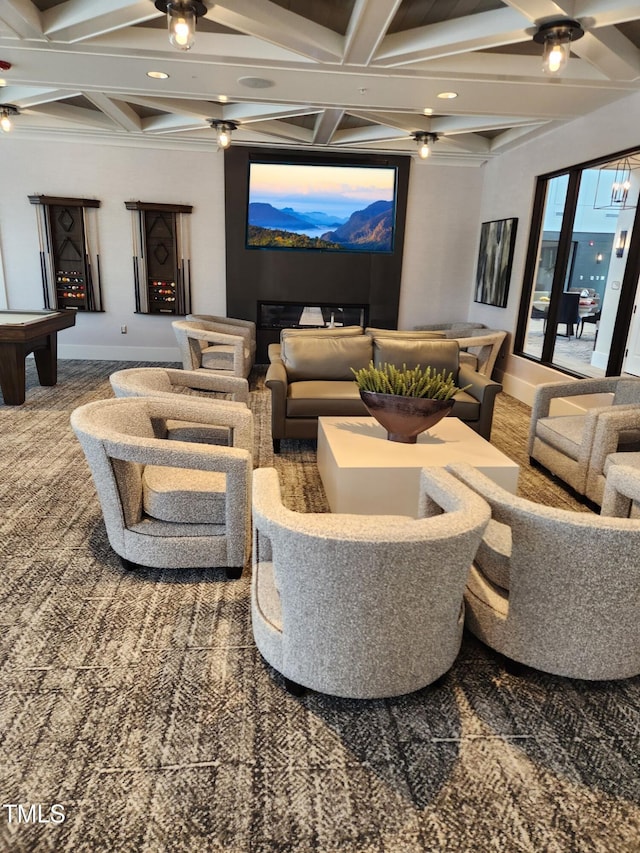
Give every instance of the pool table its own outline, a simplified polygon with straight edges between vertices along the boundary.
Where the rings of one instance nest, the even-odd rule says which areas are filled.
[[[25,400],[25,360],[28,354],[33,353],[40,383],[44,386],[54,386],[57,380],[57,332],[75,324],[76,312],[72,310],[44,310],[40,311],[22,310],[2,310],[0,314],[0,387],[5,405],[21,405]]]

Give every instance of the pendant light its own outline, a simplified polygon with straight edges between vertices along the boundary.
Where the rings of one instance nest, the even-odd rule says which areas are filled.
[[[566,66],[569,58],[571,42],[578,40],[584,35],[584,31],[579,22],[569,19],[564,19],[541,23],[533,37],[534,42],[543,45],[543,53],[542,64],[544,72],[550,74],[559,74]]]
[[[4,132],[9,133],[12,129],[13,125],[11,120],[11,116],[20,115],[19,110],[15,105],[9,104],[0,104],[0,129]]]
[[[206,15],[207,7],[199,0],[155,0],[154,5],[158,10],[167,14],[167,19],[170,43],[175,47],[181,50],[190,50],[194,43],[197,18]]]
[[[413,134],[415,140],[418,148],[418,154],[421,159],[427,159],[431,154],[433,144],[438,140],[438,135],[435,133],[418,131]]]
[[[216,133],[217,144],[219,148],[224,149],[228,148],[231,143],[231,133],[238,128],[236,122],[211,119],[209,123],[212,128]]]

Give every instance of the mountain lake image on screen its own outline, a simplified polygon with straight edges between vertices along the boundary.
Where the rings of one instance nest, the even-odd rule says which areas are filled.
[[[246,246],[250,249],[282,249],[348,252],[390,253],[393,249],[395,223],[397,171],[396,167],[252,162],[249,166],[249,185]]]

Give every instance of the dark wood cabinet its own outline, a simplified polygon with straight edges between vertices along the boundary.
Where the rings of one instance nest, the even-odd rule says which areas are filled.
[[[190,312],[190,265],[188,255],[187,222],[183,215],[192,213],[192,206],[148,203],[138,201],[125,203],[126,208],[133,212],[134,220],[134,278],[136,313],[183,315]]]
[[[91,250],[97,242],[95,224],[89,220],[90,212],[101,205],[98,200],[67,198],[35,195],[28,198],[31,203],[39,206],[38,218],[41,264],[45,308],[55,309],[71,308],[80,311],[102,311],[102,302],[99,275],[99,255]]]

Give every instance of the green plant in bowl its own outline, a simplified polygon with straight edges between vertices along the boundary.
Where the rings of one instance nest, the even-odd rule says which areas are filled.
[[[388,440],[406,443],[416,443],[418,435],[436,424],[451,411],[456,393],[470,386],[461,389],[455,383],[452,373],[445,370],[439,372],[430,366],[409,368],[404,363],[402,368],[386,363],[378,368],[371,361],[367,368],[352,369],[362,399],[370,414],[386,429]]]
[[[392,364],[385,363],[378,369],[371,361],[367,367],[357,370],[351,369],[360,390],[410,397],[426,398],[438,400],[450,400],[461,389],[455,385],[452,373],[445,370],[439,372],[429,366],[423,368],[419,365],[414,368],[408,368],[404,363],[401,369]]]

